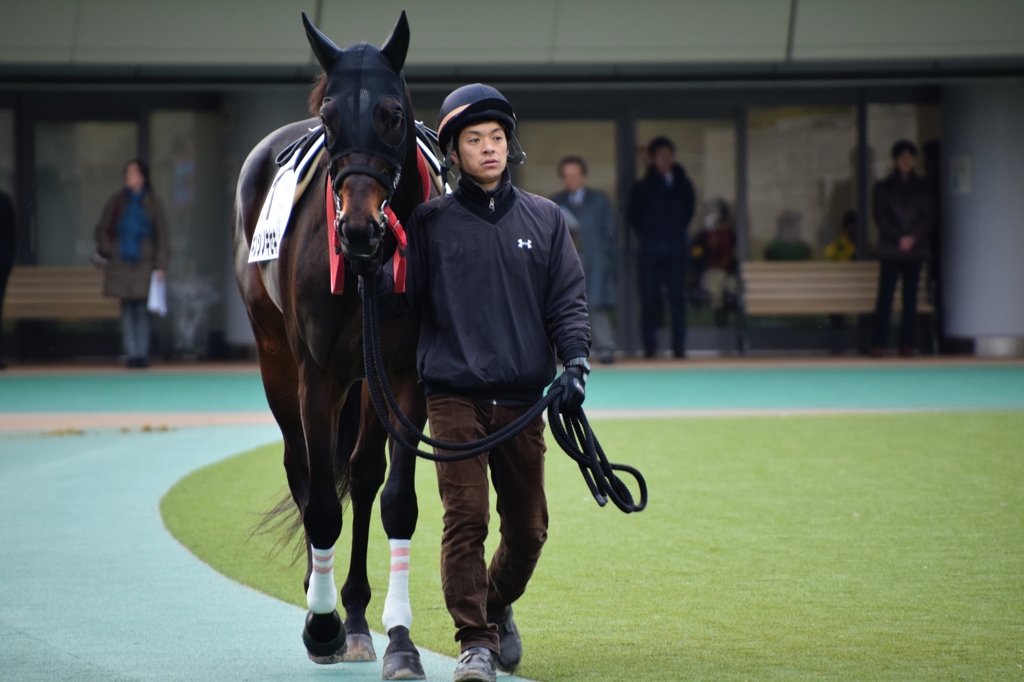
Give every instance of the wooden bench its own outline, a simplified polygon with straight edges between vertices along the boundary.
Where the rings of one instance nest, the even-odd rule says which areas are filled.
[[[2,313],[4,320],[58,320],[111,319],[120,317],[120,300],[103,296],[103,270],[94,267],[14,266],[8,282]]]
[[[742,267],[742,316],[801,315],[865,314],[874,312],[877,295],[880,266],[877,261],[834,262],[830,261],[768,262],[745,262]],[[922,268],[918,291],[918,312],[928,314],[934,313],[928,283],[926,269]],[[898,283],[893,302],[893,311],[902,310],[902,284]],[[741,349],[749,348],[745,322],[741,322]],[[933,345],[935,340],[934,315],[931,315],[933,324]]]

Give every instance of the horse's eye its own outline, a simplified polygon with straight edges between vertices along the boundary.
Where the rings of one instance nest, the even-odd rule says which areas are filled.
[[[396,146],[401,143],[404,132],[404,114],[401,100],[393,96],[384,96],[375,105],[373,115],[373,127],[376,134],[382,141],[391,146]]]
[[[326,99],[320,109],[319,117],[325,128],[329,139],[333,139],[340,129],[341,123],[340,111],[337,103],[330,99]]]

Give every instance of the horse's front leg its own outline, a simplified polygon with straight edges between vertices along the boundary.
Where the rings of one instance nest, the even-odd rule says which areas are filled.
[[[365,383],[361,391],[352,388],[338,428],[351,430],[352,434],[359,433],[354,447],[350,452],[350,481],[352,516],[352,542],[348,575],[341,591],[341,597],[346,613],[345,626],[348,633],[348,650],[345,661],[375,661],[376,655],[365,613],[371,597],[371,590],[367,574],[368,535],[373,504],[385,476],[385,449],[387,434],[368,398]],[[349,409],[349,402],[354,402],[356,409],[352,411],[352,418],[344,419]]]
[[[303,634],[303,641],[310,659],[321,664],[335,663],[343,660],[346,650],[346,631],[336,610],[338,596],[333,575],[334,550],[342,526],[342,507],[337,490],[337,482],[348,473],[335,467],[334,454],[337,441],[337,407],[341,389],[333,378],[307,357],[299,366],[299,399],[308,460],[309,490],[302,518],[307,540],[311,566],[307,590],[307,604],[309,609]]]
[[[412,617],[408,586],[411,540],[416,528],[418,509],[415,487],[416,455],[391,440],[391,464],[384,490],[381,495],[381,513],[383,525],[391,546],[391,567],[389,585],[382,616],[383,625],[389,636],[389,644],[384,656],[383,675],[384,680],[413,679],[424,679],[424,673],[418,652],[410,636]],[[412,371],[391,379],[401,411],[419,428],[423,428],[426,420],[425,401],[416,380],[416,373]],[[406,440],[414,444],[419,441],[399,425]]]

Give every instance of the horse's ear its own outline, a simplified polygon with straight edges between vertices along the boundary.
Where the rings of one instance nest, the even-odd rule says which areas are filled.
[[[313,25],[308,18],[304,10],[302,13],[302,19],[306,34],[314,55],[319,63],[326,73],[330,73],[341,51],[336,45]]]
[[[380,50],[396,73],[401,71],[404,65],[410,41],[410,29],[404,9],[391,33],[384,42]]]

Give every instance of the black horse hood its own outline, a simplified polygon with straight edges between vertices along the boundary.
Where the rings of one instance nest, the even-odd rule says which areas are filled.
[[[400,103],[402,116],[408,115],[408,103],[405,96],[406,87],[402,72],[410,38],[407,19],[404,10],[391,33],[380,49],[367,43],[360,43],[342,50],[310,23],[304,12],[302,16],[307,36],[315,56],[327,75],[327,85],[322,112],[326,122],[336,136],[328,150],[332,161],[354,152],[365,153],[385,159],[397,170],[402,167],[406,146],[406,125],[399,126],[400,134],[383,139],[373,123],[386,110],[382,108],[392,98]]]

